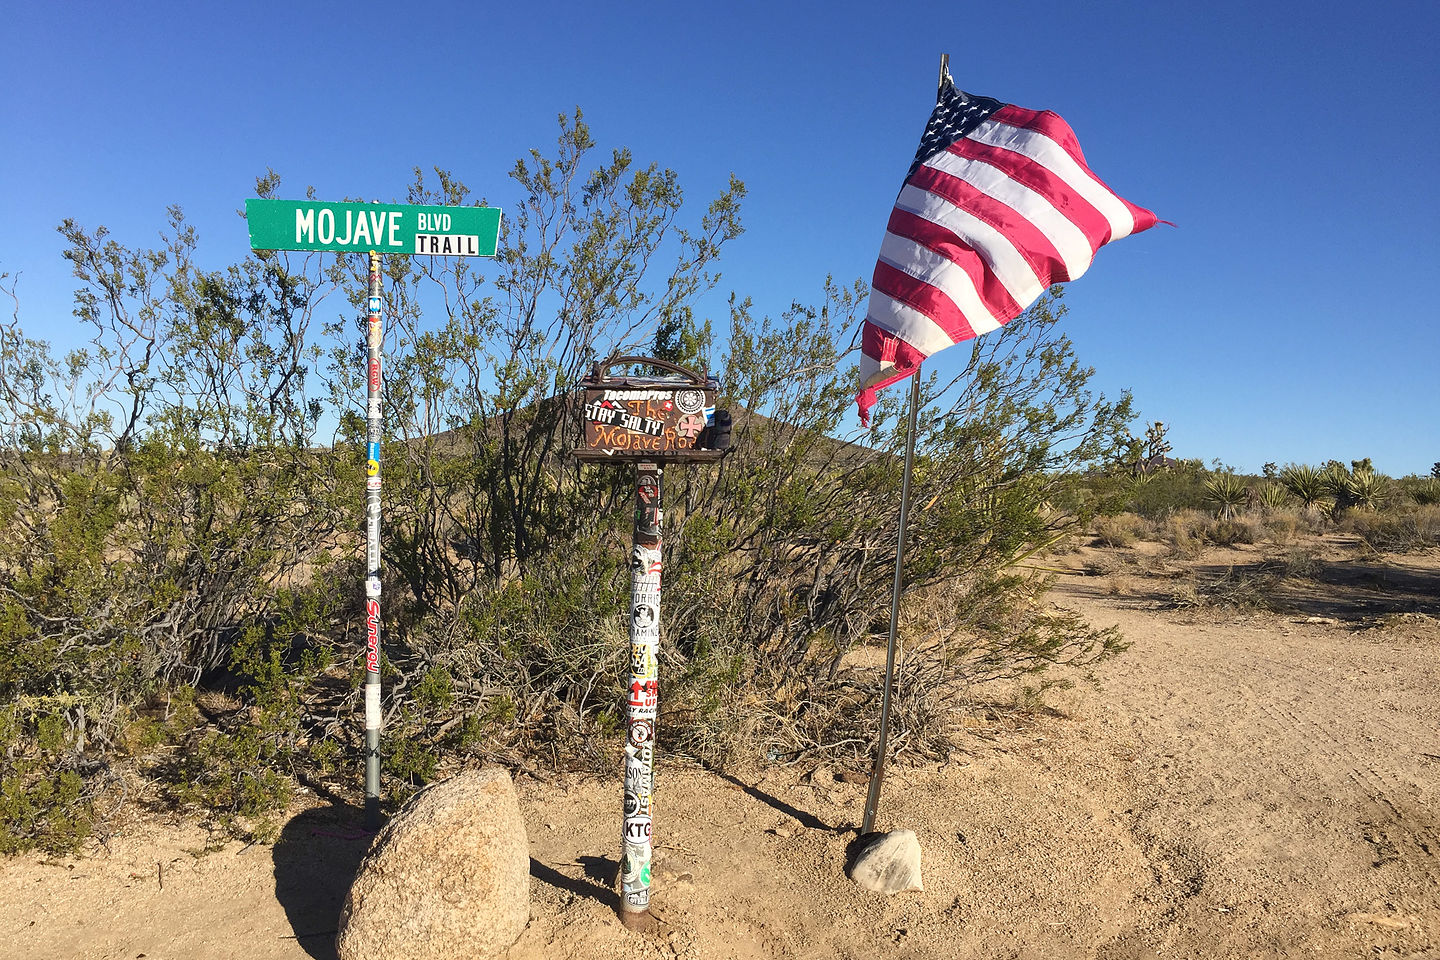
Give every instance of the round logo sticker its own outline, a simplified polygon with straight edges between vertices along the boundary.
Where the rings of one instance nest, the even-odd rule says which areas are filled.
[[[675,406],[683,414],[697,414],[703,409],[705,397],[704,392],[698,389],[683,389],[676,392],[675,397]]]
[[[653,728],[651,722],[647,720],[636,720],[629,726],[629,738],[631,743],[638,747],[650,741],[653,736]]]

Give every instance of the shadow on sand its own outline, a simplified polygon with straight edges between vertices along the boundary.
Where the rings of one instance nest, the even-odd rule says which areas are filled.
[[[336,960],[335,939],[340,915],[346,896],[375,835],[364,828],[364,813],[361,808],[333,800],[330,805],[304,811],[287,823],[273,849],[276,898],[284,909],[295,939],[314,960]]]
[[[571,877],[532,857],[530,861],[530,874],[532,878],[580,897],[593,899],[612,910],[619,910],[619,901],[615,886],[618,870],[618,861],[596,856],[584,856],[578,860],[583,869],[584,878]]]
[[[821,820],[814,814],[800,809],[727,773],[717,771],[717,775],[753,798],[769,806],[778,812],[790,817],[809,829],[838,832],[846,828],[832,826]]]

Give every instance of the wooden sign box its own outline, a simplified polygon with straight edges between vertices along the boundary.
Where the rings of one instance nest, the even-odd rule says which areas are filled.
[[[575,451],[576,458],[587,461],[644,461],[662,463],[718,460],[728,453],[728,441],[723,449],[715,446],[716,439],[728,440],[728,431],[716,430],[717,419],[727,424],[729,415],[717,416],[715,409],[719,381],[657,358],[622,357],[595,364],[591,378],[583,382],[584,398],[582,417],[585,432],[583,445]],[[608,369],[633,364],[660,369],[674,375],[661,377],[608,376]]]

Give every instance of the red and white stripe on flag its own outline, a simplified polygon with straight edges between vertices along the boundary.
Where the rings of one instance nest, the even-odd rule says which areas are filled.
[[[947,77],[917,158],[893,209],[876,267],[862,336],[861,391],[857,397],[862,423],[867,423],[876,390],[910,375],[924,359],[942,349],[1000,327],[1032,305],[1051,284],[1079,278],[1102,245],[1160,223],[1154,214],[1119,197],[1089,170],[1072,129],[1056,113],[1029,110],[959,93]]]

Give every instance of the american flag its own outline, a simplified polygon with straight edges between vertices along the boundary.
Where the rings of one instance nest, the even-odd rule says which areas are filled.
[[[1056,113],[1035,111],[958,91],[947,72],[915,158],[893,210],[875,270],[862,336],[861,391],[857,398],[862,423],[867,423],[876,390],[910,375],[924,359],[946,347],[996,329],[1026,310],[1050,285],[1080,277],[1102,244],[1155,226],[1157,216],[1120,198],[1090,171],[1072,129]]]

